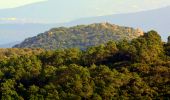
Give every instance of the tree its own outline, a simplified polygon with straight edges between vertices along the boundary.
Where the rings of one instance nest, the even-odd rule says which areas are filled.
[[[151,63],[156,61],[159,60],[161,56],[163,56],[164,53],[163,46],[160,35],[155,31],[149,31],[149,32],[144,34],[144,36],[142,36],[136,39],[132,40],[131,44],[133,48],[136,48],[136,50],[134,50],[128,49],[132,51],[129,51],[133,54],[133,58],[136,62]],[[152,54],[151,52],[152,50]]]

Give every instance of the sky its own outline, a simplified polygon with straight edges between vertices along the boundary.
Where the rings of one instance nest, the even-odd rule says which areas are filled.
[[[80,3],[84,3],[84,5],[89,4],[89,5],[93,4],[93,7],[97,10],[103,11],[102,10],[104,5],[105,10],[106,9],[111,8],[115,8],[116,11],[120,11],[124,8],[128,8],[127,7],[129,8],[125,10],[133,10],[131,9],[136,10],[149,9],[165,6],[170,5],[170,0],[78,0],[81,2],[76,2],[78,3],[74,5],[79,5]],[[0,0],[0,9],[13,8],[29,4],[34,3],[47,1],[51,1],[49,0]],[[56,1],[60,4],[63,1],[66,3],[66,0],[55,0]],[[69,1],[67,0],[68,4],[69,3],[76,1],[77,0],[69,0]],[[116,5],[118,6],[115,6]],[[134,9],[135,8],[137,9]]]
[[[36,10],[31,12],[30,10],[22,11],[20,15],[20,13],[12,14],[16,12],[15,11],[9,12],[1,13],[0,15],[0,19],[1,23],[10,22],[20,22],[27,23],[25,22],[40,23],[49,23],[53,22],[60,23],[67,22],[81,18],[91,17],[96,16],[102,16],[116,14],[133,12],[137,12],[147,10],[159,8],[163,7],[168,6],[170,5],[170,0],[0,0],[0,10],[4,9],[11,8],[13,9],[29,5],[33,5],[39,3],[45,6],[43,7],[42,7],[38,5],[36,9],[34,9]],[[51,17],[52,11],[54,8],[57,13],[53,13],[53,17],[52,15]],[[39,16],[35,14],[40,12]],[[17,10],[20,11],[20,9]]]
[[[45,0],[0,0],[0,9],[14,8],[16,7],[23,6],[29,4],[40,2],[47,1]]]

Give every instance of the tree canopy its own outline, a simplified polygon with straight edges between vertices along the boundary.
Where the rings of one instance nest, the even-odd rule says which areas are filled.
[[[3,52],[0,52],[1,57],[0,64],[0,96],[2,100],[70,100],[108,100],[121,99],[140,100],[157,99],[170,100],[170,47],[169,43],[165,43],[161,42],[161,38],[156,31],[150,31],[141,36],[131,41],[124,40],[117,42],[112,41],[96,46],[90,47],[85,50],[81,50],[77,48],[64,49],[49,51],[38,49],[35,50],[31,49],[25,49],[23,53],[18,52],[16,49],[9,49],[12,51],[6,53],[4,49]],[[28,54],[25,52],[29,52]]]

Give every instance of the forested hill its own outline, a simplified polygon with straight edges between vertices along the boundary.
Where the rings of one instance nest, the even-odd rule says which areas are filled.
[[[131,40],[131,42],[124,40],[117,42],[111,41],[107,43],[96,46],[91,47],[83,51],[77,48],[64,49],[53,51],[44,51],[40,49],[2,49],[0,53],[1,58],[0,59],[0,100],[170,100],[170,43],[162,43],[161,37],[154,31],[150,31],[139,37]]]
[[[76,47],[82,49],[84,49],[90,46],[95,46],[113,40],[113,41],[117,41],[123,39],[131,40],[132,39],[141,36],[139,35],[143,35],[143,31],[139,29],[135,29],[128,27],[120,26],[107,23],[99,23],[95,24],[85,25],[80,25],[68,28],[64,27],[54,28],[46,32],[40,34],[34,37],[29,38],[25,39],[22,43],[14,46],[16,48],[43,48],[49,50],[49,49],[52,50],[63,48],[69,48]]]

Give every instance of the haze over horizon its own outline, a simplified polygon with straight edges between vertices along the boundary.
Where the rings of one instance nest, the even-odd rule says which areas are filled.
[[[170,1],[168,0],[134,0],[136,1],[130,0],[99,0],[92,0],[94,1],[88,0],[69,0],[71,1],[63,0],[13,0],[7,0],[3,1],[1,0],[0,5],[0,12],[2,12],[0,15],[0,24],[9,23],[63,23],[67,22],[81,18],[91,17],[98,16],[103,16],[116,14],[125,13],[137,12],[150,10],[168,6],[170,5]],[[53,13],[53,10],[55,10],[55,13]]]

